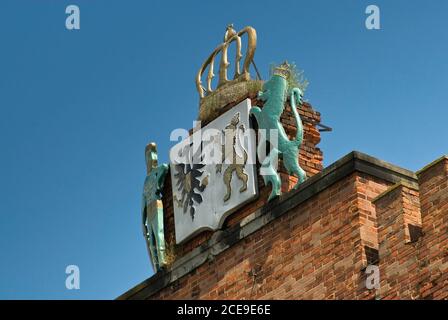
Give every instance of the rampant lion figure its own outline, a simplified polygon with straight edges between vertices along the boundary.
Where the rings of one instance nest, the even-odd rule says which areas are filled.
[[[243,123],[238,126],[240,119],[240,113],[238,112],[233,117],[230,122],[223,131],[224,137],[224,144],[222,144],[222,158],[221,163],[216,165],[216,172],[221,174],[223,162],[224,164],[227,158],[232,160],[224,172],[223,178],[227,191],[223,199],[225,202],[229,200],[231,196],[231,184],[233,173],[234,171],[238,178],[242,181],[242,185],[239,191],[240,193],[246,191],[248,186],[247,182],[249,176],[245,173],[244,168],[246,164],[248,156],[246,150],[244,149],[239,136],[240,130],[243,134],[245,130]],[[236,145],[241,148],[243,154],[241,157],[236,150]]]
[[[301,105],[303,95],[302,90],[298,88],[288,88],[289,66],[286,62],[276,68],[273,75],[270,80],[264,83],[263,87],[263,91],[258,93],[258,98],[265,102],[262,109],[256,106],[251,108],[251,112],[255,117],[258,123],[259,129],[264,129],[266,140],[271,144],[271,152],[261,162],[262,173],[265,184],[271,183],[272,189],[269,200],[281,194],[281,183],[280,178],[275,167],[275,160],[277,156],[281,156],[288,173],[298,177],[298,181],[294,188],[297,188],[306,178],[306,172],[299,166],[298,157],[299,149],[303,140],[303,127],[302,122],[297,110],[297,104]],[[292,111],[295,118],[297,129],[295,140],[289,140],[289,139],[280,121],[280,117],[284,109],[284,104],[289,96]],[[266,143],[259,143],[257,151],[259,157],[264,154],[266,147]],[[278,141],[273,141],[270,130],[277,130]]]

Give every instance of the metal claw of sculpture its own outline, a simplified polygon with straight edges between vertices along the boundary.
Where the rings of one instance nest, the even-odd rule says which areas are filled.
[[[260,171],[266,185],[270,183],[272,188],[269,201],[281,194],[281,181],[278,173],[276,160],[278,156],[282,157],[284,165],[288,173],[298,177],[298,181],[294,188],[295,190],[306,178],[306,172],[299,166],[298,157],[299,150],[303,140],[303,127],[302,122],[297,110],[297,104],[301,104],[303,95],[302,90],[298,88],[289,88],[287,79],[290,75],[290,67],[286,62],[276,68],[273,75],[270,80],[264,83],[263,87],[263,91],[258,93],[258,98],[265,102],[263,108],[253,107],[251,112],[255,117],[259,127],[265,136],[264,141],[269,141],[271,146],[271,150],[267,156],[261,161],[261,167]],[[289,96],[291,107],[296,122],[297,130],[296,136],[294,140],[289,140],[283,127],[280,121],[281,114],[284,110],[285,103]],[[266,144],[260,143],[258,146],[257,151],[259,158],[265,154]],[[273,137],[271,129],[276,131],[276,137]]]
[[[164,234],[163,215],[162,191],[166,175],[168,171],[168,165],[164,164],[158,165],[156,143],[151,143],[146,147],[145,154],[147,169],[147,175],[144,184],[142,210],[142,219],[143,231],[149,253],[153,267],[156,272],[162,268],[166,264],[165,251],[165,243]]]

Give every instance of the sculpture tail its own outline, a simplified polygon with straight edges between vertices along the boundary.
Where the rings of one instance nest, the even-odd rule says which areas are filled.
[[[300,101],[302,93],[301,93],[300,89],[294,87],[291,91],[290,101],[291,103],[291,108],[295,118],[297,130],[296,137],[294,141],[297,146],[301,145],[303,141],[303,125],[299,114],[297,110],[297,108],[296,101]]]

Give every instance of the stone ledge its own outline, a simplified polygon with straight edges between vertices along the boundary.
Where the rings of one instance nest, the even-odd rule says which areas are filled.
[[[394,185],[388,188],[388,189],[381,193],[370,202],[374,203],[376,202],[380,199],[392,192],[396,189],[400,187],[405,187],[412,190],[419,191],[419,189],[418,184],[412,183],[413,184],[403,181],[399,182]]]
[[[215,232],[210,240],[175,261],[169,270],[163,270],[159,272],[122,295],[116,299],[145,299],[162,289],[175,283],[175,281],[188,274],[207,261],[211,260],[225,250],[263,227],[280,216],[286,213],[333,184],[355,172],[361,172],[384,180],[393,183],[405,183],[409,185],[417,185],[416,181],[417,177],[413,172],[399,167],[359,152],[353,151],[303,183],[299,188],[281,196],[252,213],[237,224],[225,230],[219,230]]]
[[[416,172],[416,175],[419,175],[436,165],[445,160],[447,160],[448,162],[448,155],[444,155],[439,158],[435,160],[421,169]]]

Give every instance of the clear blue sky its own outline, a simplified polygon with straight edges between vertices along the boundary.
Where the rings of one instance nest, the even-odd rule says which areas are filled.
[[[303,69],[310,83],[306,97],[321,114],[324,123],[334,128],[333,132],[323,134],[321,145],[327,166],[352,150],[358,150],[415,171],[447,151],[448,52],[447,1],[364,1],[360,0],[320,1],[155,1],[47,0],[35,1],[1,0],[0,5],[0,298],[111,299],[150,276],[152,272],[140,226],[140,211],[142,184],[145,176],[144,149],[148,141],[158,142],[160,159],[166,162],[170,145],[169,134],[173,128],[190,128],[198,110],[198,99],[193,80],[199,66],[222,38],[226,24],[233,22],[237,30],[249,24],[258,30],[258,45],[255,60],[265,79],[271,62],[294,61]],[[65,6],[76,3],[81,9],[81,31],[68,31],[65,27]],[[381,31],[370,31],[365,28],[365,7],[374,3],[381,8]],[[65,267],[72,263],[81,268],[81,289],[69,291],[65,287]]]

